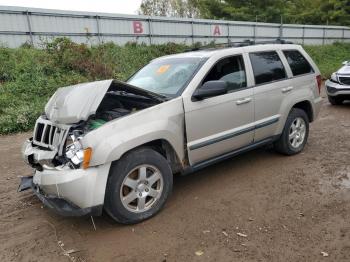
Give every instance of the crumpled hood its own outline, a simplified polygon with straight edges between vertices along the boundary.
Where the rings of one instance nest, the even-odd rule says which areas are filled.
[[[95,113],[98,107],[110,86],[113,80],[103,80],[105,81],[100,81],[75,85],[61,88],[59,88],[49,100],[45,107],[45,113],[48,118],[52,121],[58,123],[70,124],[79,122],[81,120],[87,120],[90,115]]]
[[[139,88],[120,81],[111,79],[111,80],[98,81],[94,82],[84,83],[76,85],[60,88],[56,91],[45,106],[45,114],[52,122],[63,124],[70,124],[77,123],[82,120],[88,120],[89,116],[95,114],[105,95],[109,89],[124,91],[149,98],[155,101],[165,101],[162,96]]]
[[[342,75],[350,75],[350,64],[346,65],[341,68],[337,71],[337,74]]]

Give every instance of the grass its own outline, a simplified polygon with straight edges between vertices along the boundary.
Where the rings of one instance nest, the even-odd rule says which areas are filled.
[[[144,45],[128,44],[122,47],[109,43],[94,47],[89,47],[83,44],[76,44],[65,38],[60,38],[51,43],[45,44],[43,49],[35,49],[25,46],[15,49],[0,47],[0,134],[9,134],[32,129],[36,119],[43,112],[45,104],[57,88],[82,82],[113,78],[123,80],[127,79],[130,75],[153,59],[164,55],[182,52],[189,47],[184,45],[170,44],[148,46]],[[319,66],[322,73],[325,78],[338,69],[344,60],[350,60],[350,44],[336,44],[327,46],[306,46],[305,48]]]
[[[329,78],[332,73],[336,71],[342,66],[342,62],[346,61],[350,61],[350,43],[336,43],[332,45],[316,46],[303,46],[308,53],[313,59],[318,66],[324,79]]]

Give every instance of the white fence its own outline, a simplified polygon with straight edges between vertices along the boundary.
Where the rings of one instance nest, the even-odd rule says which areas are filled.
[[[246,40],[267,40],[279,38],[302,44],[329,44],[335,42],[350,42],[350,27],[332,26],[300,25],[246,22],[215,20],[193,19],[185,19],[112,14],[39,9],[32,8],[0,6],[0,43],[10,47],[17,47],[25,43],[39,46],[44,41],[49,41],[56,37],[70,37],[74,42],[93,44],[97,44],[105,42],[113,42],[120,45],[130,42],[134,42],[150,44],[158,44],[170,42],[189,44],[200,42],[204,44],[214,41],[218,43],[241,41]]]

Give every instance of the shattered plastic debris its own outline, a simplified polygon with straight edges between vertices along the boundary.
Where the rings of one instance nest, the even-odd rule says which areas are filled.
[[[197,256],[201,256],[205,253],[203,251],[199,250],[195,252],[195,255]]]
[[[241,237],[247,237],[247,235],[246,234],[240,233],[238,231],[237,235]]]

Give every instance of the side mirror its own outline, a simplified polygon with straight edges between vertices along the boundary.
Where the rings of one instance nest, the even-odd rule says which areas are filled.
[[[222,95],[227,93],[227,83],[224,81],[210,81],[206,82],[199,88],[194,91],[192,98],[194,98],[196,100],[203,100],[203,99],[212,97]]]
[[[350,64],[350,61],[345,61],[341,64],[343,65],[347,65]]]

